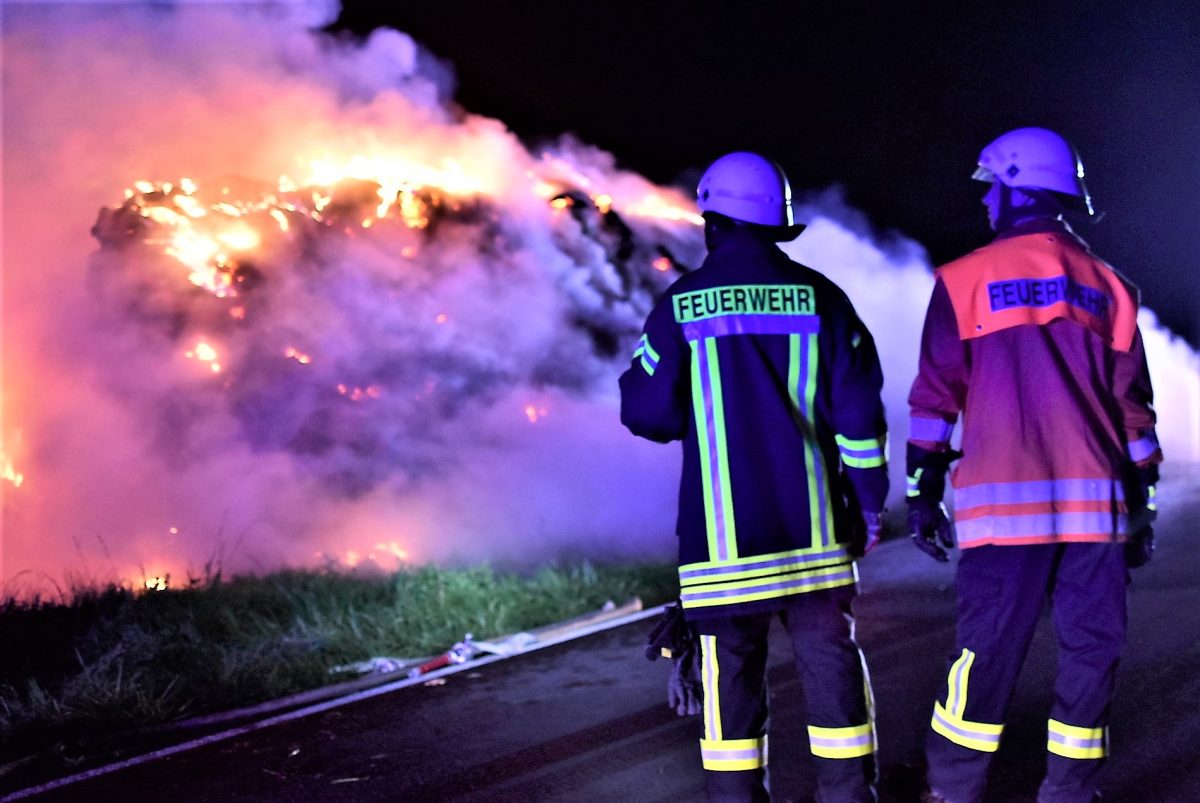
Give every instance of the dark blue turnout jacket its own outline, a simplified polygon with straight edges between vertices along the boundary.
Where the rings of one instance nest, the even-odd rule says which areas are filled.
[[[681,598],[689,618],[775,609],[790,595],[855,583],[853,543],[862,526],[859,511],[881,512],[887,492],[885,415],[880,397],[882,375],[874,342],[843,291],[819,273],[790,260],[778,247],[742,228],[722,234],[700,269],[679,279],[649,314],[630,368],[620,377],[622,423],[635,434],[662,443],[681,439],[684,452],[678,516]]]

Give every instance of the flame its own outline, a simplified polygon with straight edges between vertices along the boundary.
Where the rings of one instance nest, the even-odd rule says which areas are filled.
[[[11,455],[5,450],[3,442],[0,440],[0,481],[4,481],[9,483],[16,488],[20,488],[24,483],[25,479],[25,475],[16,469]],[[14,439],[19,443],[22,434],[18,431]]]
[[[547,417],[548,413],[548,409],[543,406],[539,407],[532,404],[527,404],[524,408],[524,413],[531,424],[535,424],[541,419]]]
[[[389,556],[394,560],[395,568],[399,569],[412,558],[410,554],[397,540],[376,542],[372,547],[365,549],[347,549],[339,555],[331,554],[318,550],[313,553],[315,558],[338,564],[350,569],[354,569],[368,562],[377,566],[381,566],[380,559]]]
[[[656,270],[663,272],[669,271],[672,265],[670,258],[664,256],[656,257],[652,262],[652,267]]]
[[[386,552],[396,558],[398,562],[406,562],[409,558],[409,554],[397,541],[391,541],[386,543],[378,543],[375,545],[376,549]]]
[[[219,373],[221,370],[221,365],[218,361],[219,357],[217,350],[204,340],[199,340],[193,348],[185,353],[185,357],[209,364],[210,370],[214,373]]]
[[[680,206],[661,194],[653,191],[634,204],[621,210],[627,214],[646,217],[651,217],[680,222],[685,222],[700,226],[704,225],[703,217],[692,208]]]
[[[143,581],[143,586],[145,591],[150,592],[167,591],[170,584],[170,574],[166,573],[161,575],[144,576]]]
[[[236,251],[247,251],[255,248],[262,242],[259,234],[247,224],[243,223],[225,230],[217,235],[217,240],[230,249]]]
[[[293,347],[288,347],[284,353],[286,357],[293,359],[300,364],[306,365],[311,363],[311,357]]]
[[[378,399],[382,396],[382,389],[375,385],[370,385],[365,388],[359,387],[351,387],[344,384],[338,384],[337,387],[339,394],[347,397],[352,401],[358,402],[365,398]]]

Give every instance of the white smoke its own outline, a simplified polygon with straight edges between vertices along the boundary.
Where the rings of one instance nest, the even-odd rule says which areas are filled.
[[[647,267],[661,245],[684,266],[701,259],[696,227],[653,217],[687,200],[617,168],[612,156],[568,139],[533,155],[501,123],[462,112],[450,104],[451,74],[400,32],[378,31],[361,44],[312,32],[334,13],[329,3],[22,6],[4,7],[4,244],[2,449],[25,475],[21,488],[4,482],[0,578],[10,592],[74,572],[93,579],[199,570],[212,559],[228,570],[263,569],[371,554],[386,569],[397,545],[416,560],[538,560],[563,554],[671,556],[679,450],[636,441],[617,422],[616,376],[626,367],[625,345],[667,276]],[[240,328],[212,326],[214,298],[181,293],[179,278],[141,254],[98,245],[89,233],[99,209],[120,207],[122,190],[138,180],[175,181],[186,175],[211,188],[231,176],[265,182],[296,173],[305,161],[396,151],[412,163],[469,179],[480,202],[428,237],[402,228],[358,238],[328,237],[301,254],[294,239],[275,244],[258,297],[273,300]],[[876,336],[885,366],[887,402],[894,443],[901,443],[921,321],[932,280],[922,248],[896,235],[884,244],[837,197],[814,198],[811,228],[788,251],[842,284]],[[1146,327],[1168,452],[1179,442],[1197,459],[1196,354],[1151,324]],[[608,195],[630,229],[628,243],[592,209],[552,210],[530,185],[547,179],[586,196]],[[213,339],[236,394],[182,354],[202,335]],[[339,382],[390,391],[374,403],[350,407],[319,395]],[[332,443],[297,450],[294,435],[322,415],[333,416]],[[286,345],[312,354],[303,366],[278,356]]]

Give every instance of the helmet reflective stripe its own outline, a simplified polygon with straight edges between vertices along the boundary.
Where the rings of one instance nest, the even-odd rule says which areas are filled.
[[[972,177],[982,181],[997,181],[1007,186],[1019,189],[1042,189],[1079,199],[1080,208],[1090,214],[1094,213],[1084,180],[1083,166],[1075,149],[1059,134],[1044,128],[1028,127],[1013,130],[1002,135],[985,147],[980,154],[977,168]]]
[[[790,187],[782,168],[763,156],[748,152],[733,152],[718,159],[712,163],[702,176],[697,189],[697,207],[702,212],[715,212],[736,220],[768,226],[794,226]]]

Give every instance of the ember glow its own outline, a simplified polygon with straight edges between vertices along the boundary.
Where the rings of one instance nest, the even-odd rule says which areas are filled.
[[[0,441],[0,482],[4,482],[9,484],[15,488],[21,488],[25,481],[24,474],[15,467],[12,456],[6,450],[2,441]],[[18,444],[20,440],[20,434],[18,431],[15,440]]]
[[[6,204],[3,420],[22,424],[22,448],[0,452],[5,504],[1,582],[70,571],[167,583],[213,564],[227,573],[292,565],[395,566],[426,561],[543,560],[561,554],[671,556],[678,452],[635,441],[618,424],[615,384],[654,298],[704,256],[700,221],[687,192],[657,186],[618,167],[613,156],[566,137],[531,151],[501,124],[454,107],[442,69],[401,32],[380,30],[361,43],[332,39],[317,30],[329,21],[311,4],[164,5],[31,4],[5,19],[5,178]],[[894,431],[904,428],[903,403],[931,278],[920,247],[902,240],[880,247],[839,201],[825,199],[809,210],[810,230],[792,246],[846,288],[884,348]]]

